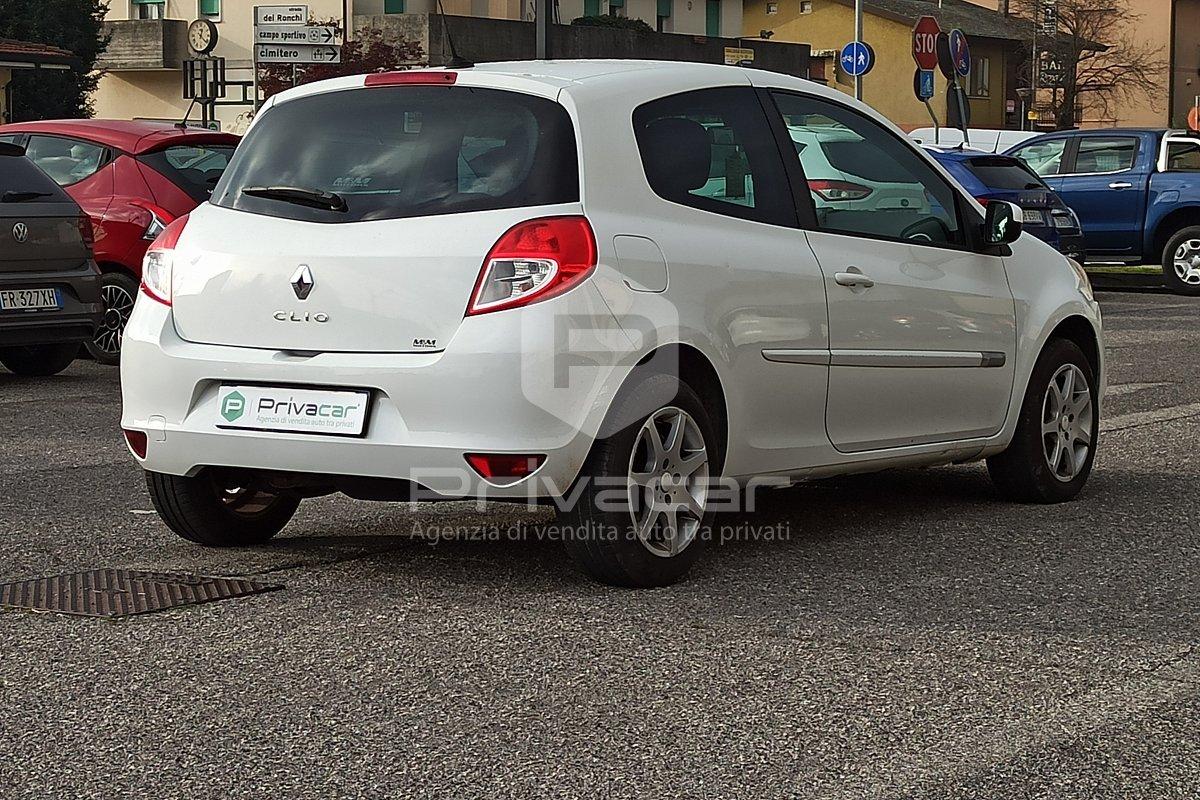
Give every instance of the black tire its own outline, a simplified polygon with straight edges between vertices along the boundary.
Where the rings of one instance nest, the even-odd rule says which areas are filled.
[[[559,513],[561,532],[567,551],[583,572],[601,582],[620,587],[643,588],[667,586],[684,578],[698,557],[709,534],[711,512],[706,509],[698,521],[694,515],[677,517],[677,532],[697,522],[694,533],[681,536],[682,549],[674,555],[655,554],[650,547],[667,548],[666,542],[654,539],[668,529],[655,524],[645,544],[637,535],[625,490],[613,488],[626,480],[637,447],[639,459],[647,457],[641,437],[643,427],[652,417],[669,424],[672,408],[683,412],[695,423],[686,454],[680,450],[679,460],[696,456],[694,434],[700,435],[708,459],[703,483],[720,474],[721,452],[709,411],[694,390],[671,375],[649,373],[640,377],[635,375],[618,396],[579,476],[583,487],[573,507]],[[687,478],[666,491],[689,492]],[[643,514],[653,513],[640,499],[632,505]],[[601,509],[598,495],[606,494],[606,508]],[[678,481],[679,470],[670,480]]]
[[[296,512],[300,501],[298,497],[290,494],[276,494],[251,490],[240,490],[245,494],[235,496],[219,481],[211,470],[206,470],[194,477],[183,477],[151,472],[146,473],[147,485],[154,507],[165,524],[173,531],[186,540],[207,546],[222,547],[250,546],[265,543],[283,529]],[[241,504],[254,510],[237,510],[237,502]]]
[[[1071,500],[1079,494],[1090,475],[1098,443],[1099,421],[1096,381],[1092,367],[1078,346],[1072,341],[1057,338],[1049,341],[1035,365],[1022,406],[1014,439],[1006,451],[987,460],[989,473],[999,493],[1008,500],[1025,503],[1059,503]],[[1059,439],[1058,433],[1043,433],[1043,420],[1050,415],[1047,425],[1061,420],[1056,413],[1046,414],[1053,404],[1049,398],[1050,382],[1071,364],[1084,378],[1090,403],[1090,418],[1080,424],[1080,430],[1090,431],[1090,444],[1084,457],[1076,458],[1076,445],[1072,442],[1072,450],[1055,450],[1049,439]],[[1050,464],[1053,453],[1063,452],[1059,462],[1064,476],[1060,478]],[[1063,413],[1070,418],[1061,436],[1068,436],[1077,414]],[[1068,480],[1065,475],[1078,468],[1074,477]]]
[[[57,375],[67,368],[74,360],[80,349],[77,341],[69,343],[7,347],[0,349],[0,363],[17,375],[33,377],[43,377]]]
[[[1180,250],[1190,243],[1200,244],[1200,226],[1192,226],[1179,231],[1169,240],[1162,254],[1162,267],[1166,286],[1176,294],[1188,296],[1200,296],[1200,260],[1194,262],[1190,282],[1180,275],[1176,268],[1175,259]],[[1193,258],[1200,259],[1200,247],[1191,247],[1188,251]]]
[[[92,358],[99,363],[111,366],[119,365],[121,344],[124,330],[140,287],[136,279],[125,272],[105,272],[100,278],[100,288],[105,307],[104,316],[94,338],[85,345]]]

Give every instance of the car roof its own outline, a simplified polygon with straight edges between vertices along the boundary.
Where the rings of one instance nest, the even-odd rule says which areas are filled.
[[[0,134],[11,133],[34,133],[55,134],[82,139],[118,149],[135,155],[179,143],[200,143],[236,145],[240,137],[233,134],[198,128],[179,128],[170,123],[138,120],[68,119],[17,123],[0,126]]]
[[[594,87],[610,83],[631,87],[630,91],[654,97],[661,87],[677,84],[681,79],[713,87],[744,85],[788,85],[803,84],[805,91],[846,102],[847,97],[844,93],[795,76],[749,68],[706,63],[631,59],[569,59],[479,63],[471,67],[418,69],[417,72],[451,72],[457,74],[457,85],[503,88],[527,91],[553,98],[569,87]],[[266,107],[310,95],[331,91],[362,88],[366,75],[360,74],[318,81],[286,90],[268,99]]]
[[[996,154],[986,150],[951,148],[940,148],[928,145],[923,148],[935,158],[944,161],[965,161],[976,158],[986,158],[990,159],[1005,158],[1016,161],[1015,157]]]

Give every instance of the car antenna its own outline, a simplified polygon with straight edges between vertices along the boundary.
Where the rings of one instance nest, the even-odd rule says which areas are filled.
[[[196,102],[196,98],[193,98],[182,120],[178,122],[174,123],[173,127],[182,130],[186,130],[188,126],[188,121],[191,111],[194,107]]]
[[[448,68],[453,69],[460,69],[475,67],[475,63],[460,56],[454,44],[448,20],[441,0],[437,0],[437,5],[442,19],[443,27],[452,58],[444,65]]]

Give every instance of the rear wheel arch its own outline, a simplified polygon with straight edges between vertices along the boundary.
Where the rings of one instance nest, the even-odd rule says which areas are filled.
[[[720,458],[714,463],[718,470],[722,467],[729,448],[728,441],[729,433],[728,410],[725,391],[718,372],[710,359],[694,346],[682,343],[662,345],[644,356],[627,379],[623,389],[645,370],[671,371],[677,368],[677,377],[699,395],[712,422],[720,449]]]
[[[1161,261],[1165,259],[1165,249],[1170,239],[1183,229],[1194,226],[1200,226],[1200,206],[1192,206],[1172,211],[1161,220],[1155,228],[1152,240],[1152,251],[1147,256]]]

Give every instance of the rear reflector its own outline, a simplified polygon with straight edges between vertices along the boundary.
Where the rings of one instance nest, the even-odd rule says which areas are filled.
[[[495,483],[514,483],[532,474],[541,466],[545,459],[545,454],[492,454],[466,453],[465,458],[469,465],[482,477]]]
[[[396,71],[370,74],[366,76],[364,85],[368,87],[394,85],[454,85],[458,74],[454,72],[442,72],[413,70],[411,71]]]
[[[147,453],[148,439],[147,433],[140,431],[125,429],[123,431],[125,439],[130,449],[137,458],[144,459]]]

